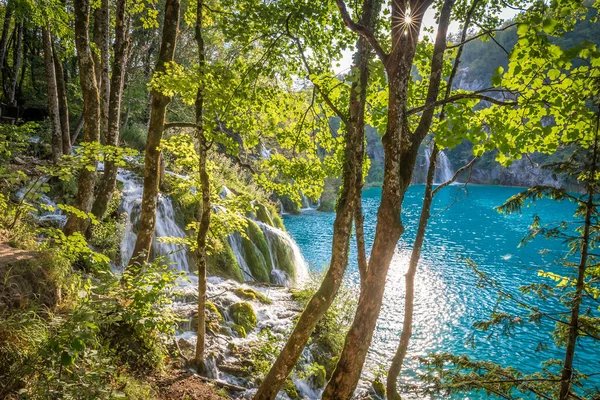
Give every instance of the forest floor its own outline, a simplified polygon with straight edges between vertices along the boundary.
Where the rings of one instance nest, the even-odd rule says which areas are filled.
[[[214,387],[204,382],[200,377],[182,369],[174,369],[164,378],[160,379],[156,382],[156,386],[158,386],[159,392],[158,398],[162,400],[182,400],[186,399],[193,400],[222,400],[225,398],[218,394]]]

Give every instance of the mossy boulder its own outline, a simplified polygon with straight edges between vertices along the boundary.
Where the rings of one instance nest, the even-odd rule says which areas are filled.
[[[231,325],[231,327],[232,330],[236,335],[237,336],[241,338],[245,338],[247,335],[245,328],[243,326],[235,324]]]
[[[236,324],[241,326],[248,332],[256,328],[257,322],[257,318],[254,309],[250,303],[246,302],[241,302],[239,303],[235,303],[230,306],[230,310],[233,320]]]
[[[381,398],[384,399],[386,398],[386,390],[385,386],[379,377],[376,377],[372,382],[373,389],[376,395]]]
[[[215,250],[212,254],[208,254],[207,259],[207,271],[209,275],[217,276],[229,279],[232,279],[239,282],[244,282],[243,274],[232,250],[228,242],[225,240],[218,239],[214,246]]]
[[[265,205],[261,203],[257,203],[255,208],[256,212],[255,214],[257,220],[262,222],[271,226],[274,226],[274,222],[272,219],[271,213],[269,209]]]
[[[320,388],[325,386],[326,380],[326,372],[325,367],[324,367],[320,365],[316,365],[311,372],[310,377],[309,375],[309,380],[315,387]]]
[[[285,231],[285,226],[281,217],[278,213],[273,213],[272,216],[273,222],[275,227],[284,231]]]
[[[233,291],[237,296],[246,300],[256,300],[264,304],[272,304],[272,301],[262,293],[251,288],[237,288]]]
[[[287,394],[289,398],[293,400],[300,399],[300,396],[293,382],[289,377],[285,382],[284,385],[283,389],[286,394]]]
[[[208,310],[220,324],[221,323],[225,320],[222,314],[216,306],[215,304],[209,301],[206,301],[206,310]]]
[[[270,282],[270,274],[272,267],[271,257],[267,241],[261,228],[252,220],[248,220],[247,228],[246,231],[247,237],[242,237],[242,245],[244,252],[244,258],[251,271],[253,277],[257,280],[263,282]]]

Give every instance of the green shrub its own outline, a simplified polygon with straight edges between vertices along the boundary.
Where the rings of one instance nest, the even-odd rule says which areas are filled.
[[[133,148],[139,151],[143,151],[145,149],[147,138],[147,127],[141,123],[131,122],[121,129],[120,135],[121,139],[126,146]]]

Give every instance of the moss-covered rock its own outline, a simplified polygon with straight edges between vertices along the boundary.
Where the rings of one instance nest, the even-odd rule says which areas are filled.
[[[273,213],[272,216],[273,222],[275,227],[284,231],[285,231],[285,226],[281,217],[278,213]]]
[[[234,293],[239,297],[248,300],[257,300],[264,304],[272,304],[272,301],[262,293],[251,288],[235,288]]]
[[[283,389],[286,394],[287,394],[289,398],[293,400],[300,399],[300,396],[292,380],[288,378],[285,382],[284,385]]]
[[[378,376],[372,382],[373,389],[376,395],[381,398],[384,399],[386,398],[386,390],[385,386]]]
[[[207,259],[207,271],[209,275],[217,276],[235,280],[242,283],[244,280],[242,272],[233,252],[229,244],[226,240],[219,240],[214,246],[217,250],[212,254],[208,254]]]
[[[242,237],[242,244],[244,251],[244,258],[249,267],[254,278],[259,281],[264,282],[270,282],[270,273],[272,269],[272,265],[269,247],[262,229],[252,220],[248,220],[246,232],[247,238]]]
[[[231,325],[231,327],[232,330],[236,335],[237,336],[241,338],[245,338],[247,335],[245,328],[243,326],[236,324]]]
[[[215,317],[218,322],[222,323],[224,320],[224,318],[222,314],[216,306],[215,304],[209,301],[206,301],[206,310],[207,310]]]
[[[257,220],[262,222],[271,226],[275,226],[271,216],[271,212],[269,210],[265,205],[261,203],[257,203],[255,207],[256,211],[255,215]]]
[[[315,387],[320,388],[325,386],[326,380],[326,372],[325,367],[324,367],[320,365],[315,365],[317,366],[314,366],[309,377],[309,380]]]
[[[235,303],[230,306],[230,310],[232,317],[233,321],[238,325],[244,327],[245,331],[248,332],[252,330],[256,327],[257,322],[257,318],[254,309],[250,303],[246,302],[241,302],[239,303]]]

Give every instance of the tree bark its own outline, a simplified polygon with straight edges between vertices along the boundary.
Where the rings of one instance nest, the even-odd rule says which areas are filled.
[[[62,133],[61,129],[59,107],[55,68],[52,41],[51,35],[47,25],[42,31],[44,50],[44,60],[47,89],[47,100],[48,104],[49,118],[51,125],[52,149],[52,158],[55,163],[59,160],[63,153],[62,140]]]
[[[13,59],[12,72],[10,81],[8,85],[8,92],[7,101],[9,105],[13,106],[17,106],[16,96],[17,94],[17,84],[19,79],[19,75],[21,71],[22,58],[23,54],[22,50],[23,38],[23,22],[18,22],[15,28],[15,39],[13,49]]]
[[[99,142],[100,134],[100,105],[99,92],[96,79],[94,61],[92,55],[89,36],[90,0],[74,0],[75,30],[75,41],[79,66],[80,82],[83,98],[84,134],[84,142]],[[85,212],[91,212],[96,174],[97,161],[93,160],[88,166],[91,170],[85,167],[79,172],[78,181],[78,189],[74,205],[78,209]],[[71,214],[68,218],[64,228],[65,235],[70,235],[76,232],[84,232],[87,227],[88,220]]]
[[[161,152],[159,148],[166,116],[166,110],[171,98],[157,91],[152,91],[151,112],[145,156],[144,187],[142,199],[142,208],[138,233],[133,253],[129,264],[147,262],[154,234],[156,219],[156,211],[159,188],[159,165]],[[159,56],[155,72],[164,72],[166,63],[173,61],[178,31],[180,2],[176,0],[166,0],[162,41]]]
[[[365,278],[362,285],[354,321],[347,334],[340,359],[323,394],[322,399],[350,399],[357,385],[379,315],[384,292],[387,273],[399,239],[404,230],[401,219],[401,211],[403,199],[410,182],[419,146],[428,131],[433,115],[433,110],[423,112],[415,133],[410,131],[406,112],[409,80],[421,23],[424,14],[431,2],[421,1],[411,6],[412,23],[405,27],[401,24],[396,25],[392,24],[392,53],[384,58],[389,84],[388,123],[385,134],[382,140],[384,149],[384,179],[374,242]],[[445,0],[440,13],[438,31],[433,52],[430,82],[426,102],[430,103],[435,101],[439,92],[448,25],[454,0]],[[392,2],[392,20],[403,20],[408,7],[405,2]]]
[[[329,268],[319,288],[307,304],[287,342],[253,398],[255,400],[270,400],[274,399],[297,362],[314,329],[331,305],[338,291],[348,264],[349,245],[352,233],[352,224],[357,202],[357,179],[362,179],[362,165],[364,153],[364,115],[369,72],[370,49],[363,38],[359,38],[353,65],[359,72],[359,81],[353,82],[350,94],[349,125],[345,127],[346,137],[341,189],[336,208],[336,216],[333,227],[332,254]],[[374,17],[379,12],[380,2],[376,1],[363,9],[362,20],[369,26],[374,26]]]
[[[206,241],[210,223],[211,206],[210,195],[210,179],[206,168],[207,148],[207,142],[204,130],[203,123],[204,82],[200,82],[197,92],[195,105],[197,138],[199,143],[199,171],[201,186],[201,191],[202,199],[201,204],[200,221],[197,238],[198,256],[198,312],[197,341],[194,362],[199,370],[204,370],[205,332],[206,285],[206,270],[207,266],[206,251]],[[205,62],[205,49],[203,37],[203,0],[197,0],[197,8],[195,30],[195,36],[198,48],[198,57],[199,75],[204,80]]]
[[[598,155],[598,139],[600,120],[600,110],[597,117],[595,137],[592,158],[587,179],[587,193],[586,211],[581,245],[580,260],[578,264],[576,286],[571,308],[571,315],[569,325],[569,331],[565,354],[565,359],[561,375],[561,380],[559,400],[568,400],[570,397],[571,381],[573,373],[573,362],[579,334],[579,321],[580,307],[585,287],[585,277],[588,261],[591,239],[592,217],[594,213],[595,206],[594,202],[595,194],[595,184],[597,171]]]
[[[69,116],[67,93],[64,70],[62,62],[56,51],[56,47],[53,43],[54,67],[55,67],[59,109],[61,128],[62,146],[63,154],[69,155],[72,154],[72,148],[70,135]]]
[[[100,52],[100,58],[93,54],[94,58],[97,84],[100,92],[101,116],[100,122],[101,130],[101,142],[107,145],[108,126],[110,94],[109,59],[109,7],[108,0],[100,0],[100,7],[95,10],[94,15],[94,23],[93,40]]]
[[[3,69],[5,60],[9,33],[10,26],[12,19],[13,9],[12,5],[12,1],[7,1],[5,14],[4,18],[2,31],[2,35],[0,39],[0,69]]]
[[[131,38],[129,30],[129,20],[126,16],[126,0],[117,0],[115,20],[115,41],[113,50],[114,54],[111,80],[108,106],[108,128],[105,135],[105,144],[111,146],[117,147],[119,143],[120,121],[123,91],[130,50]],[[104,164],[104,172],[99,185],[98,192],[92,208],[92,213],[99,219],[103,218],[116,187],[116,181],[118,170],[115,160],[107,158]]]

